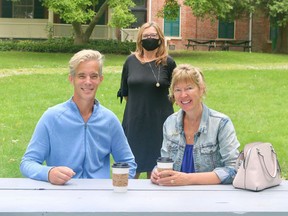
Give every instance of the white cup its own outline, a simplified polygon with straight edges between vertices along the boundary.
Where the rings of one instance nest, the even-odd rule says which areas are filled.
[[[160,172],[164,170],[173,170],[173,163],[174,163],[172,159],[167,157],[159,157],[157,160],[157,168],[158,172]]]
[[[114,192],[127,192],[128,183],[129,171],[129,166],[127,163],[123,163],[119,162],[120,163],[114,163],[112,166],[112,179]]]

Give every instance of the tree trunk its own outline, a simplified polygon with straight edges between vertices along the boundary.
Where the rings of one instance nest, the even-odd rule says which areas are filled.
[[[75,45],[81,45],[86,43],[88,43],[84,41],[83,33],[82,28],[82,27],[81,23],[77,22],[73,22],[72,25],[72,26],[74,30],[75,35],[74,42]]]
[[[106,0],[101,6],[98,11],[89,24],[83,36],[85,41],[87,42],[85,43],[88,43],[92,33],[96,25],[96,24],[108,8],[108,0]]]
[[[108,0],[106,0],[102,5],[98,11],[89,24],[87,28],[84,33],[83,31],[81,23],[76,22],[72,23],[73,28],[75,33],[74,44],[77,45],[87,44],[88,43],[92,33],[94,29],[96,24],[108,8]]]

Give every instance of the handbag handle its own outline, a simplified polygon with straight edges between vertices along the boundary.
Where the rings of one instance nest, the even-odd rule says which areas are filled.
[[[278,162],[276,157],[276,153],[272,147],[271,148],[271,153],[275,156],[273,157],[274,159],[274,173],[272,174],[270,174],[269,170],[268,170],[265,162],[264,157],[261,153],[259,148],[256,148],[257,150],[258,155],[261,156],[266,172],[273,178],[275,178],[277,175],[277,168]]]
[[[238,171],[239,167],[240,167],[244,160],[244,151],[241,151],[236,161],[235,168],[236,171]]]

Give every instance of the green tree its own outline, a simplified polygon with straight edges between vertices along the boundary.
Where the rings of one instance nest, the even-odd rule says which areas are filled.
[[[221,0],[223,1],[215,0],[183,0],[183,4],[191,8],[193,13],[196,17],[203,18],[210,18],[211,20],[220,19],[233,20],[253,11],[253,6],[249,2],[255,0]],[[176,11],[176,7],[180,7],[177,0],[165,0],[162,10],[158,14],[158,15],[167,17],[172,20],[175,16],[173,13],[169,13],[169,11]]]
[[[258,4],[259,7],[264,11],[266,11],[266,13],[270,18],[270,23],[274,26],[272,27],[277,29],[276,35],[272,38],[272,47],[274,52],[287,53],[288,53],[288,42],[287,44],[288,38],[288,0],[257,0]]]
[[[272,20],[273,20],[272,24],[276,26],[278,30],[278,34],[277,44],[275,47],[275,52],[288,52],[288,47],[287,43],[288,39],[288,0],[221,0],[223,1],[215,0],[184,0],[184,5],[188,6],[192,9],[193,13],[196,17],[205,18],[216,19],[222,19],[231,20],[239,18],[243,16],[247,16],[249,13],[253,13],[257,10],[261,10]],[[163,8],[159,14],[168,18],[173,19],[174,17],[172,13],[167,13],[167,11],[173,11],[178,4],[178,0],[166,0]]]
[[[99,20],[107,10],[109,8],[113,10],[112,15],[108,24],[109,26],[119,28],[128,26],[136,20],[136,19],[129,9],[135,5],[132,0],[93,0],[39,0],[43,2],[43,5],[51,10],[67,23],[71,23],[75,34],[74,44],[84,44],[88,42],[91,35],[95,26]],[[87,23],[88,27],[84,29],[82,25]],[[100,8],[97,11],[96,8]]]
[[[213,19],[215,17],[223,19],[234,19],[253,12],[259,9],[266,13],[266,15],[276,19],[278,26],[285,26],[288,22],[288,0],[224,0],[220,1],[216,0],[184,0],[184,4],[188,6],[193,10],[193,14],[198,17],[203,17],[207,16]],[[166,2],[177,2],[177,0],[166,0]],[[170,5],[166,4],[165,7]]]

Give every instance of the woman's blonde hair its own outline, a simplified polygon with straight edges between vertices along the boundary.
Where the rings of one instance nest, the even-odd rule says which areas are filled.
[[[207,94],[206,93],[206,86],[204,76],[201,70],[198,68],[188,64],[180,64],[180,65],[176,67],[173,71],[172,75],[172,79],[171,84],[169,90],[169,98],[173,104],[175,102],[174,93],[174,89],[176,84],[180,83],[178,82],[194,83],[199,89],[203,89],[203,95]]]
[[[144,23],[140,28],[138,32],[136,46],[135,55],[136,53],[143,58],[144,52],[142,44],[142,38],[144,30],[150,27],[154,27],[159,37],[159,44],[160,44],[156,54],[156,63],[158,66],[161,62],[164,65],[168,64],[167,63],[167,57],[168,53],[165,44],[165,37],[162,31],[157,23],[153,22],[146,22],[148,23]]]

